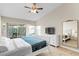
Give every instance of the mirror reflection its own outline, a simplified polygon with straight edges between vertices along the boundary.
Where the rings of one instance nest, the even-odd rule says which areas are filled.
[[[62,39],[63,45],[74,48],[77,48],[77,21],[72,20],[68,20],[68,21],[63,22],[63,41]]]

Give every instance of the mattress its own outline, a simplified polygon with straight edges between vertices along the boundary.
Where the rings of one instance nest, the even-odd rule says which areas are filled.
[[[47,45],[45,40],[39,39],[41,38],[31,37],[23,37],[24,41],[25,41],[31,45],[32,47],[32,52],[36,51],[46,46]]]

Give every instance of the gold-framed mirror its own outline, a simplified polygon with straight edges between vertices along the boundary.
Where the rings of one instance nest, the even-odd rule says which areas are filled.
[[[78,23],[78,21],[76,20],[66,20],[68,21],[64,21],[63,24],[63,32],[62,41],[62,45],[73,48],[77,48],[78,46],[78,31],[77,33],[78,29],[78,25],[77,27]]]

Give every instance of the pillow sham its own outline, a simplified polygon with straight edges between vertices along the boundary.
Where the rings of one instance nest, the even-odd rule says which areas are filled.
[[[5,37],[1,37],[0,40],[1,41],[3,42],[1,43],[0,44],[1,46],[5,45],[3,46],[7,47],[8,50],[14,50],[15,49],[15,45],[14,47],[13,43],[10,38]]]

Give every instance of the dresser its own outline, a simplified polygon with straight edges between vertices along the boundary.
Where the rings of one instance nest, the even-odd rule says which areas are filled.
[[[54,46],[57,47],[58,47],[60,42],[59,35],[49,35],[49,44]]]
[[[58,47],[60,42],[59,35],[42,35],[39,37],[47,41],[48,45],[52,45],[53,46]]]

